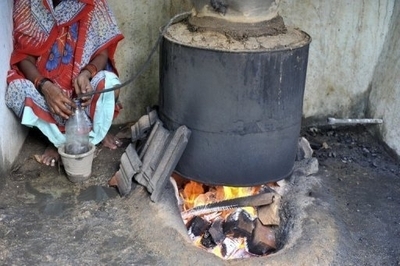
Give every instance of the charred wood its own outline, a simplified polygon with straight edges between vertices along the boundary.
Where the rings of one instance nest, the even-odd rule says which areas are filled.
[[[277,196],[274,198],[274,202],[269,205],[261,206],[257,208],[257,212],[259,220],[261,221],[263,225],[274,225],[279,226],[280,224],[280,216],[279,212],[280,208],[281,197]]]
[[[214,241],[211,235],[208,230],[206,230],[202,238],[201,239],[201,243],[204,247],[209,248],[213,248],[217,245]]]
[[[250,217],[250,215],[246,212],[242,210],[233,213],[228,216],[223,226],[225,235],[235,237],[250,237],[254,228],[254,224]]]
[[[254,220],[255,226],[251,237],[247,239],[247,245],[249,252],[250,252],[257,255],[266,255],[271,253],[275,251],[276,249],[276,243],[275,230],[274,230],[269,226],[264,226],[259,219]]]
[[[226,237],[224,233],[223,226],[223,219],[216,219],[212,224],[208,231],[209,231],[210,234],[213,240],[216,244],[219,244],[224,241],[225,237]]]
[[[204,234],[206,230],[210,227],[211,223],[198,216],[196,216],[190,220],[186,225],[189,235],[196,236],[200,236]]]

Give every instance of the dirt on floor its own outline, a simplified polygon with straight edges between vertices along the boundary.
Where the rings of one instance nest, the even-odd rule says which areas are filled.
[[[369,132],[369,128],[363,126],[343,127],[329,127],[321,128],[309,127],[303,134],[309,141],[319,161],[321,181],[321,188],[317,191],[310,191],[313,197],[322,198],[338,229],[338,249],[333,261],[340,265],[400,265],[400,213],[398,209],[400,205],[400,168],[399,161],[385,145],[374,138]]]
[[[37,131],[32,130],[14,166],[8,176],[2,178],[0,198],[0,261],[5,265],[208,265],[243,265],[243,261],[223,261],[194,247],[188,239],[170,186],[166,188],[161,203],[152,203],[145,189],[137,184],[128,197],[121,198],[116,189],[108,186],[108,181],[119,167],[119,160],[130,140],[125,138],[123,147],[116,150],[110,150],[98,145],[93,165],[93,175],[89,181],[82,184],[72,184],[66,177],[62,167],[48,167],[38,164],[34,158],[34,154],[41,154],[45,148],[44,140]],[[286,242],[281,250],[271,256],[246,260],[246,265],[400,265],[400,163],[386,151],[384,147],[370,135],[364,126],[351,127],[305,127],[301,134],[308,139],[319,162],[319,171],[316,175],[298,178],[290,182],[290,191],[284,201],[285,218],[291,220],[288,224]],[[120,132],[124,126],[114,126],[113,133]]]

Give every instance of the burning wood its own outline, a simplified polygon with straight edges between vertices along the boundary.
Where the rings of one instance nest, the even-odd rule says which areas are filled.
[[[182,210],[181,215],[186,225],[190,237],[195,245],[204,249],[222,258],[227,259],[246,258],[268,254],[276,250],[275,235],[275,226],[270,226],[279,223],[279,214],[280,200],[281,196],[272,188],[278,186],[276,183],[263,186],[253,187],[220,187],[222,186],[211,187],[192,181],[185,180],[175,174],[172,178],[177,182],[172,182],[176,190],[176,194],[179,198],[177,201],[182,203]],[[257,215],[261,216],[261,221]]]
[[[252,220],[250,216],[247,212],[242,210],[238,210],[228,216],[224,225],[224,231],[226,235],[237,238],[240,237],[250,237],[252,234],[254,227],[253,221]]]
[[[261,221],[263,225],[274,225],[279,226],[280,224],[280,214],[279,216],[280,203],[281,197],[277,195],[274,199],[274,203],[264,206],[260,206],[257,210],[258,217],[260,221]]]
[[[210,252],[223,259],[234,259],[268,255],[276,251],[281,244],[277,240],[281,225],[280,212],[282,196],[287,193],[287,185],[293,178],[265,184],[261,186],[249,187],[209,186],[191,180],[187,180],[175,172],[172,177],[174,180],[173,185],[181,211],[181,215],[187,227],[190,237],[195,245]],[[306,176],[318,172],[318,161],[312,155],[313,151],[306,139],[302,138],[299,141],[299,147],[293,175],[299,176]]]
[[[276,242],[275,233],[273,229],[271,227],[265,226],[258,220],[260,219],[256,219],[255,222],[255,227],[252,234],[251,238],[248,239],[247,243],[249,252],[259,255],[265,255],[270,253],[276,250]]]
[[[218,244],[222,243],[224,240],[226,236],[225,236],[223,228],[223,219],[221,218],[217,218],[212,224],[208,231],[212,238],[215,243]]]
[[[195,207],[187,211],[182,212],[182,218],[187,219],[194,216],[202,215],[214,212],[218,212],[226,210],[231,209],[242,207],[255,207],[260,206],[267,205],[272,203],[276,193],[260,193],[260,194],[226,200]]]
[[[202,218],[198,216],[195,216],[194,218],[187,223],[187,228],[189,235],[193,236],[195,237],[200,236],[210,227],[211,223]]]

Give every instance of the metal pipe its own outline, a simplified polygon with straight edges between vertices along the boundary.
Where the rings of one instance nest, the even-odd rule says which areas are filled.
[[[267,205],[273,203],[276,194],[272,192],[268,192],[249,196],[230,199],[212,203],[205,205],[195,207],[189,210],[185,211],[181,214],[183,219],[187,219],[192,217],[206,214],[214,212],[222,211],[242,207],[255,207]]]
[[[252,23],[256,23],[261,21],[270,20],[277,16],[278,16],[279,0],[245,0],[247,1],[239,0],[191,0],[194,7],[194,15],[200,17],[213,17],[232,22]]]
[[[336,125],[340,124],[345,125],[367,124],[381,124],[383,123],[383,119],[365,118],[367,119],[341,119],[329,117],[327,120],[328,124],[331,125]]]
[[[78,100],[83,98],[84,97],[91,96],[95,94],[98,94],[107,92],[114,91],[123,87],[136,80],[142,73],[150,64],[152,57],[154,54],[158,49],[159,45],[169,26],[173,23],[180,21],[185,18],[192,14],[192,13],[193,12],[189,11],[187,12],[179,13],[169,20],[169,21],[165,27],[163,27],[161,32],[159,35],[157,40],[144,64],[142,65],[137,73],[130,78],[124,82],[115,86],[110,88],[106,88],[100,91],[92,91],[87,93],[81,94],[76,97]]]

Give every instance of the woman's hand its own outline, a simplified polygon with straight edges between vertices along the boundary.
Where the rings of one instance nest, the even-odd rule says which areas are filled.
[[[68,119],[72,114],[72,112],[71,107],[76,109],[76,106],[63,92],[58,86],[49,81],[47,81],[43,84],[42,88],[42,92],[44,96],[49,108],[52,113],[60,116],[65,119]]]
[[[78,96],[82,94],[89,93],[93,91],[90,81],[90,79],[94,77],[97,73],[97,72],[105,69],[108,59],[108,49],[104,49],[98,53],[82,70],[77,77],[73,82],[75,91]],[[86,107],[91,103],[92,95],[81,98],[82,102],[82,107]]]
[[[76,109],[76,106],[63,92],[58,86],[54,84],[50,81],[47,81],[42,84],[41,91],[42,92],[48,105],[49,109],[53,114],[58,115],[67,120],[72,113],[71,107]],[[18,63],[18,66],[23,74],[30,80],[33,82],[36,78],[41,76],[36,66],[36,58],[32,56],[27,56],[25,59]]]
[[[93,91],[93,89],[89,79],[90,79],[91,74],[88,70],[83,70],[74,81],[74,85],[75,91],[78,96],[82,94],[88,93]],[[92,96],[87,96],[81,98],[82,107],[85,107],[89,105],[92,98]]]

